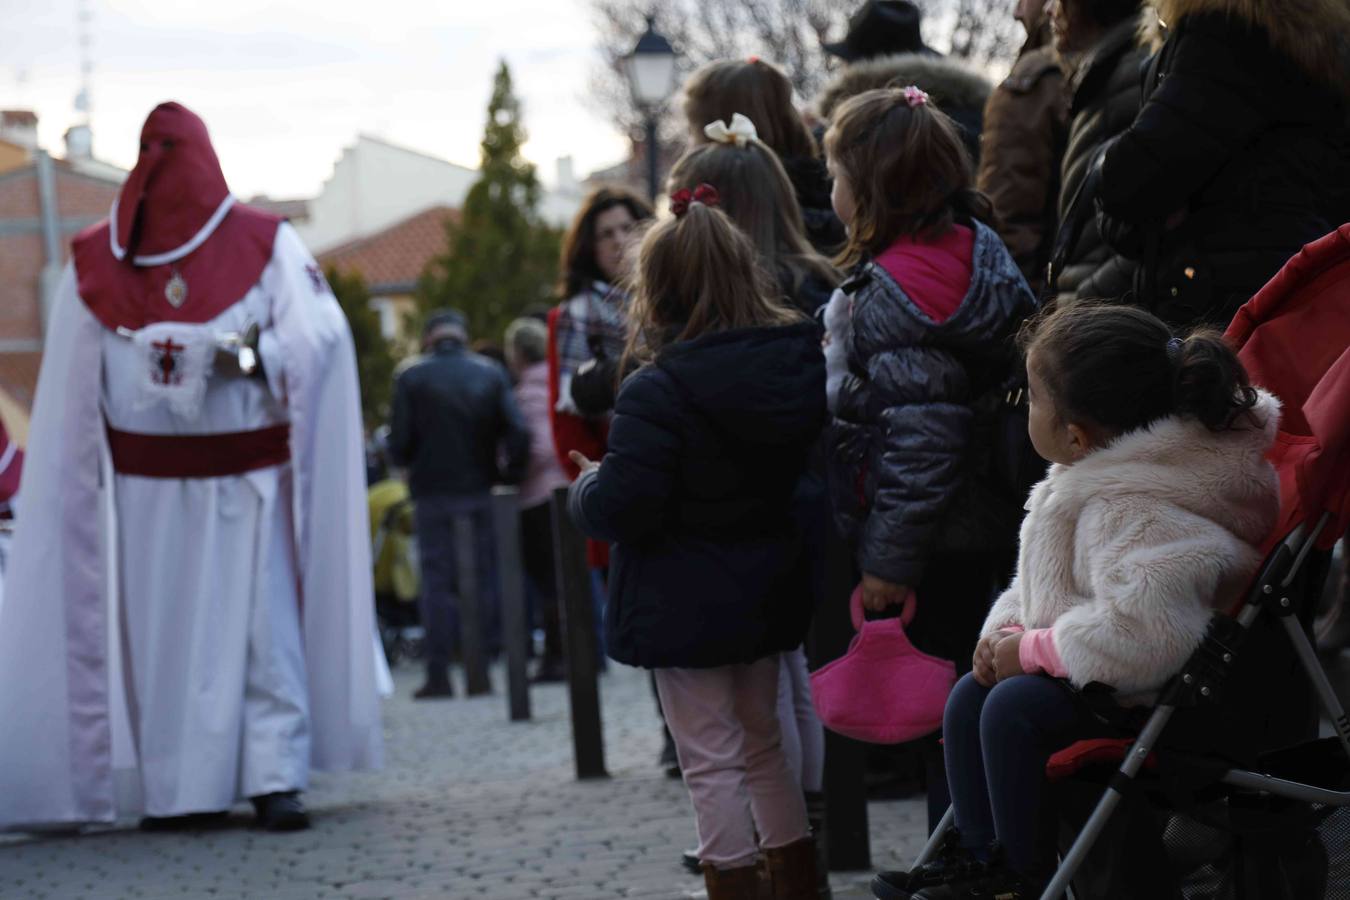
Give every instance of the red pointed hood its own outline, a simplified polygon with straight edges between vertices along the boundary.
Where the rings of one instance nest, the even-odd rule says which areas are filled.
[[[168,102],[155,107],[143,126],[139,159],[113,206],[109,219],[80,233],[72,243],[79,295],[91,312],[109,329],[137,329],[158,321],[207,322],[244,297],[258,280],[271,257],[280,218],[236,203],[230,194],[203,120],[178,103]]]
[[[232,199],[204,122],[187,108],[173,101],[157,106],[147,118],[141,133],[139,158],[115,202],[111,216],[112,254],[120,260],[130,254],[135,265],[158,265],[187,254],[206,238],[227,212]]]

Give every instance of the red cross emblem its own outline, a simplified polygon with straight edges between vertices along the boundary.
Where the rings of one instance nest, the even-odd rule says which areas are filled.
[[[155,351],[153,379],[156,383],[164,385],[176,385],[181,383],[182,377],[179,367],[181,353],[186,349],[184,345],[177,344],[171,337],[166,340],[152,343],[151,347]]]

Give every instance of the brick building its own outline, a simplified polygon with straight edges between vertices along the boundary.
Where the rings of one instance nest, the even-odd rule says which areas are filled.
[[[31,407],[41,356],[48,304],[70,251],[70,240],[81,230],[106,217],[122,180],[112,168],[88,161],[55,159],[14,133],[14,126],[27,126],[29,113],[4,111],[0,113],[0,221],[0,386],[23,407]]]

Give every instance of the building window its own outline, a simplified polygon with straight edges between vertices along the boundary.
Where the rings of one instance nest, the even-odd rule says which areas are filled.
[[[379,316],[381,335],[388,341],[393,341],[397,338],[399,333],[398,312],[396,304],[393,298],[385,297],[375,297],[370,300],[370,306]]]

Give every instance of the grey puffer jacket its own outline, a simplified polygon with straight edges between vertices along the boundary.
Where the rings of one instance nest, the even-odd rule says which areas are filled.
[[[939,324],[929,318],[885,269],[873,262],[864,263],[833,297],[826,310],[828,394],[833,418],[826,437],[830,491],[837,526],[856,546],[861,571],[897,584],[917,585],[922,577],[926,560],[936,552],[1005,552],[1015,546],[1021,503],[999,494],[984,476],[989,441],[980,439],[994,424],[976,411],[1018,363],[1013,338],[1022,321],[1035,311],[1036,301],[1011,255],[995,232],[976,222],[971,285],[954,314]]]

